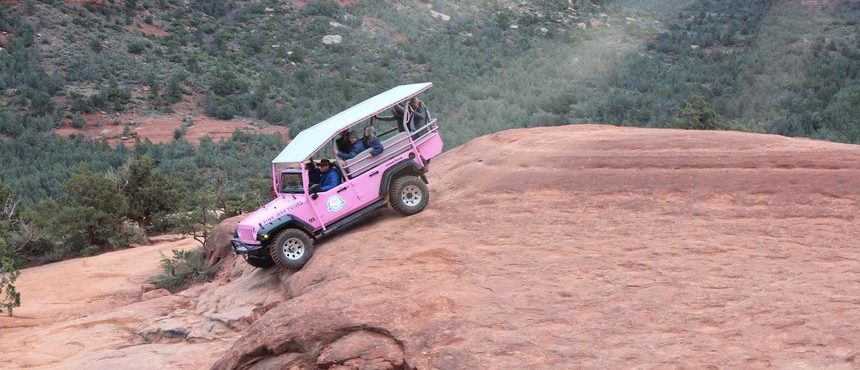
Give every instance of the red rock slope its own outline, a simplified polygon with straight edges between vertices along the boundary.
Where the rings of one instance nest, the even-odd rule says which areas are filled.
[[[860,366],[860,244],[860,146],[743,133],[640,129],[585,125],[508,131],[480,138],[448,152],[431,164],[431,204],[423,213],[404,219],[387,210],[374,220],[320,246],[310,264],[287,279],[288,300],[261,316],[214,365],[215,369],[323,368],[430,369],[689,368],[855,368]]]

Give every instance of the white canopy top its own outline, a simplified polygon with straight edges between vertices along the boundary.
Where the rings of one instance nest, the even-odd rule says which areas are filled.
[[[408,85],[400,85],[364,101],[317,124],[300,132],[273,161],[273,163],[292,163],[303,162],[313,155],[318,149],[341,132],[354,124],[365,120],[377,114],[401,101],[408,99],[430,88],[433,83],[428,82]]]

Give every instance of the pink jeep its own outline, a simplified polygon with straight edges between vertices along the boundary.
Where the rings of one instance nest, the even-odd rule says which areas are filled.
[[[436,122],[422,104],[415,108],[409,104],[410,100],[431,87],[431,82],[398,86],[362,102],[299,133],[273,161],[272,172],[276,198],[248,216],[238,224],[232,242],[236,254],[244,254],[248,263],[257,267],[269,267],[275,264],[287,269],[300,269],[313,255],[313,243],[387,205],[405,215],[411,215],[422,211],[429,201],[429,193],[425,174],[430,159],[442,152],[443,145]],[[373,125],[382,148],[369,148],[345,160],[340,158],[336,141],[345,131]],[[328,168],[336,173],[319,174],[319,161],[333,163]],[[381,117],[390,112],[391,117]],[[363,131],[356,131],[360,137]]]

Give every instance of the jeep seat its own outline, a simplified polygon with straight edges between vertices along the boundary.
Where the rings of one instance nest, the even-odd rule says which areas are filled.
[[[410,148],[407,132],[401,132],[381,142],[385,151],[376,156],[370,156],[370,148],[363,151],[353,158],[346,161],[346,165],[344,167],[347,171],[349,177],[353,178],[373,168],[387,159],[400,154],[406,151]]]

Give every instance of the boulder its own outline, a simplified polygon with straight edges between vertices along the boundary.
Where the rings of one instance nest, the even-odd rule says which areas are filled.
[[[221,262],[225,259],[234,257],[231,241],[233,237],[233,233],[237,225],[247,215],[239,215],[223,220],[213,229],[209,233],[204,244],[207,255],[206,257],[208,266],[213,266]]]
[[[185,340],[189,332],[184,323],[174,319],[162,319],[138,331],[137,333],[146,343],[163,342],[179,342]]]
[[[402,368],[404,361],[403,348],[389,336],[382,334],[364,330],[360,330],[346,335],[323,348],[317,360],[317,366],[321,368],[329,368],[336,365],[351,369],[366,369],[370,368],[384,370]]]
[[[322,40],[323,44],[329,45],[334,44],[340,44],[342,41],[342,36],[340,35],[325,35]]]
[[[451,17],[448,15],[432,10],[429,10],[430,14],[433,18],[439,19],[445,22],[446,22],[450,21]]]

